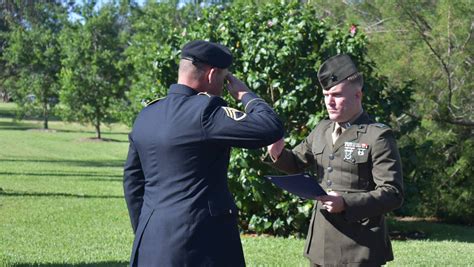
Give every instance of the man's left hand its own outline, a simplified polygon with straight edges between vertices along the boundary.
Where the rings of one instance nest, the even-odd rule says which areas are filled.
[[[328,192],[328,195],[319,197],[316,199],[322,202],[324,208],[330,213],[339,213],[345,210],[345,203],[343,197],[338,194],[337,192],[331,191],[332,192]]]

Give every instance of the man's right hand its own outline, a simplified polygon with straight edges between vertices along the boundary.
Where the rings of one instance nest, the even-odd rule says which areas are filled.
[[[227,88],[229,92],[233,98],[239,101],[241,101],[242,98],[246,93],[251,92],[249,88],[240,80],[230,73],[228,73],[225,79],[229,82],[227,84]]]
[[[279,158],[285,146],[285,143],[283,138],[268,146],[267,147],[268,152],[271,158],[274,162]]]

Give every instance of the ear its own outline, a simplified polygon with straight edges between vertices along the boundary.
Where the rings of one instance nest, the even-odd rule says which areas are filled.
[[[207,79],[209,84],[211,84],[215,78],[215,77],[217,74],[217,72],[215,68],[210,68],[209,72],[207,74]]]
[[[362,99],[363,95],[363,93],[361,89],[357,89],[356,94],[356,98],[358,99]]]

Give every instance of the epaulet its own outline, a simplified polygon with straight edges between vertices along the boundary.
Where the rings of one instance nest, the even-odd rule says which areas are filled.
[[[331,124],[331,120],[328,119],[330,118],[325,118],[321,120],[320,120],[318,124],[321,124],[323,126]]]
[[[165,98],[167,97],[160,97],[162,98],[157,98],[153,100],[151,100],[145,103],[145,106],[149,106],[156,103]]]
[[[330,122],[329,118],[324,118],[320,120],[316,125],[316,126],[321,127],[325,127],[331,124],[331,120]]]
[[[211,95],[209,93],[205,92],[199,92],[198,95],[205,95],[209,97],[211,97]]]
[[[331,122],[329,119],[330,118],[325,118],[321,120],[316,124],[316,125],[313,130],[320,129],[326,129],[330,126]]]
[[[369,124],[371,125],[382,129],[385,128],[391,128],[387,125],[382,123],[372,123],[374,124]]]

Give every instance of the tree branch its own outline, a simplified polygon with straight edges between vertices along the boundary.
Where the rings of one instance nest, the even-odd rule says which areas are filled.
[[[374,27],[379,25],[383,23],[388,20],[392,20],[394,18],[384,18],[386,19],[382,19],[370,25],[366,26],[368,28]]]
[[[462,46],[460,48],[461,51],[465,51],[464,50],[466,46],[470,41],[472,37],[472,35],[474,28],[474,22],[471,22],[470,31],[469,29],[469,34]]]
[[[437,122],[441,122],[450,124],[454,125],[470,127],[470,128],[474,128],[474,121],[469,120],[465,120],[445,119],[439,118],[425,117],[413,114],[413,113],[404,112],[404,114],[416,120],[421,120],[423,119]]]
[[[448,109],[454,118],[454,113],[452,107],[451,100],[452,102],[452,82],[451,73],[449,69],[448,65],[443,59],[441,55],[436,51],[427,38],[426,34],[423,32],[424,28],[417,19],[414,14],[413,14],[398,1],[397,4],[409,18],[416,27],[416,29],[420,35],[422,40],[428,47],[435,57],[440,63],[445,73],[447,78],[448,88]],[[423,21],[424,26],[429,29],[431,28],[426,21]]]
[[[398,32],[405,33],[410,31],[407,30],[375,30],[373,31],[367,28],[364,28],[364,33],[367,34],[384,33]]]
[[[464,120],[445,119],[444,119],[440,119],[436,121],[441,121],[447,123],[455,125],[471,127],[472,129],[474,126],[474,121]]]

